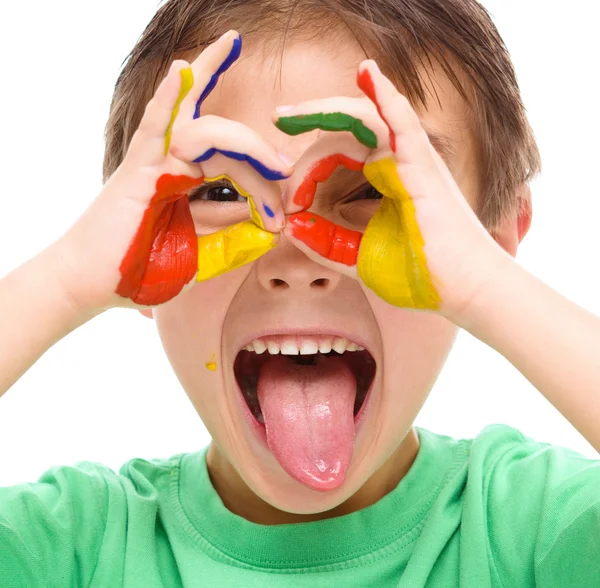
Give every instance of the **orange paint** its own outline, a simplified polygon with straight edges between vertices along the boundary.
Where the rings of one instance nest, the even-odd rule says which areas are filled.
[[[158,179],[154,196],[145,212],[137,232],[119,268],[122,278],[117,287],[116,293],[140,305],[153,306],[166,302],[178,295],[186,284],[193,280],[198,269],[198,243],[194,224],[190,210],[187,196],[190,191],[204,182],[203,177],[195,178],[165,174]]]
[[[323,257],[335,262],[341,263],[351,267],[357,263],[359,246],[362,238],[362,233],[350,230],[335,224],[317,215],[307,212],[301,212],[289,217],[288,223],[292,228],[292,235],[304,243],[310,248]]]
[[[357,83],[360,89],[373,101],[376,106],[380,116],[388,127],[389,131],[389,138],[391,150],[395,153],[396,151],[396,138],[388,122],[382,112],[379,104],[377,100],[376,92],[370,72],[366,69],[365,69],[357,74]]]
[[[306,177],[296,192],[293,200],[296,205],[300,206],[305,210],[312,206],[318,183],[326,181],[340,165],[345,167],[353,171],[362,171],[364,163],[356,161],[342,154],[334,154],[319,161],[311,167]]]

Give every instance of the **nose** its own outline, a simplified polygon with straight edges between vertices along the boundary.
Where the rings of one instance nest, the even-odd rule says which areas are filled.
[[[331,293],[336,287],[342,275],[313,261],[282,235],[281,240],[275,248],[255,262],[258,279],[262,287],[269,292],[275,294],[300,294],[304,296],[320,296]]]

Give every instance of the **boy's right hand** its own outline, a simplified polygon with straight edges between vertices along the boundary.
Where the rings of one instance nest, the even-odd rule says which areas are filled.
[[[113,307],[135,308],[159,305],[175,297],[188,285],[228,271],[254,260],[274,246],[284,222],[280,190],[275,183],[264,181],[283,179],[291,173],[291,168],[261,136],[240,123],[213,116],[199,116],[202,102],[214,87],[218,78],[239,56],[242,38],[234,31],[230,31],[204,50],[190,66],[184,61],[176,61],[150,101],[123,161],[90,207],[56,244],[57,275],[72,303],[83,315],[96,314]],[[188,202],[188,193],[208,179],[225,176],[244,187],[239,192],[248,198],[254,222],[246,221],[213,235],[198,238]]]

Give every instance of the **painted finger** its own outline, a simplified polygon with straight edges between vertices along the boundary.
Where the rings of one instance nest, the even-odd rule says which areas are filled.
[[[414,203],[400,179],[396,159],[389,157],[365,165],[363,172],[368,181],[384,196],[378,209],[368,224],[363,237],[358,258],[358,274],[365,285],[371,289],[387,302],[398,307],[435,310],[441,306],[441,300],[429,270],[424,250],[425,244],[417,220],[417,215]]]
[[[375,61],[367,60],[360,64],[357,78],[357,82],[362,91],[370,98],[375,105],[381,118],[389,128],[389,146],[401,163],[420,164],[432,165],[432,161],[430,149],[431,145],[418,117],[407,98],[399,92],[391,81],[383,75]]]
[[[261,135],[239,122],[209,115],[200,118],[176,130],[170,153],[177,158],[199,164],[206,178],[224,174],[234,178],[251,196],[261,221],[258,225],[272,231],[279,231],[285,225],[285,217],[279,188],[271,182],[287,178],[291,174],[292,168],[280,158],[273,146],[263,140]],[[242,164],[236,166],[228,165],[219,172],[213,159],[217,156]],[[271,185],[261,180],[258,176],[270,181]],[[230,169],[235,170],[235,175],[230,173]]]
[[[380,145],[387,145],[388,130],[371,101],[361,98],[334,97],[330,98],[304,102],[293,106],[282,106],[278,108],[274,120],[276,126],[285,133],[293,136],[318,129],[335,132],[344,131],[351,132],[360,143],[371,149],[377,149]]]
[[[354,140],[345,133],[326,134],[310,146],[294,166],[294,172],[286,184],[285,189],[284,205],[286,214],[293,214],[311,207],[318,184],[326,181],[340,165],[353,171],[362,171],[364,163],[371,152],[369,148]]]
[[[121,278],[115,293],[140,305],[153,306],[166,302],[180,293],[184,286],[194,279],[197,268],[197,242],[194,224],[185,194],[202,182],[202,178],[192,178],[185,176],[173,176],[166,174],[160,177],[156,185],[156,191],[144,213],[142,220],[125,256],[120,265]]]
[[[250,221],[244,221],[215,233],[198,237],[198,270],[196,276],[196,282],[202,282],[243,266],[257,259],[276,246],[279,236],[261,229]]]
[[[358,253],[362,237],[362,233],[350,230],[335,224],[320,216],[307,212],[301,212],[289,217],[284,233],[292,242],[310,258],[319,263],[342,274],[357,279],[357,267]]]
[[[246,164],[229,158],[218,153],[204,163],[200,164],[207,184],[223,180],[229,182],[235,191],[248,201],[250,218],[259,228],[273,232],[281,230],[285,224],[285,217],[282,206],[281,192],[279,186],[273,182],[266,182],[262,177]],[[263,215],[269,219],[268,223],[264,222]],[[275,230],[271,225],[275,222]]]
[[[164,159],[170,145],[173,125],[182,101],[190,90],[193,79],[191,69],[186,61],[178,60],[173,62],[168,74],[159,85],[153,97],[147,105],[140,124],[131,141],[126,160],[136,166],[151,166],[161,163]]]
[[[241,35],[232,29],[220,37],[217,41],[205,48],[202,52],[191,64],[194,80],[193,88],[181,105],[180,122],[185,123],[199,117],[202,104],[217,84],[219,78],[240,56],[242,45]]]

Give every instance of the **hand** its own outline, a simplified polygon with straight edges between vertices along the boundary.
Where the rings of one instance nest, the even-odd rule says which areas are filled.
[[[233,269],[253,260],[275,246],[279,231],[285,223],[279,188],[271,180],[284,179],[291,172],[290,168],[258,134],[239,123],[212,116],[200,116],[200,105],[214,87],[219,77],[239,56],[242,38],[231,30],[206,49],[191,65],[184,61],[176,61],[148,104],[123,162],[85,213],[57,243],[61,261],[58,270],[66,291],[79,309],[87,313],[118,306],[128,307],[153,306],[166,302],[194,283]],[[247,221],[213,234],[197,237],[195,223],[188,200],[189,192],[206,181],[223,177],[241,182],[235,188],[248,199],[254,222]]]
[[[358,84],[369,99],[335,98],[317,100],[278,109],[276,119],[278,128],[291,135],[314,130],[351,132],[356,139],[329,135],[315,143],[298,164],[287,189],[286,213],[292,213],[284,233],[311,258],[346,275],[357,278],[390,304],[405,308],[437,311],[454,320],[494,269],[500,248],[476,217],[443,161],[431,144],[417,116],[406,99],[380,71],[374,61],[365,61],[359,67]],[[311,207],[317,184],[327,179],[339,164],[362,173],[382,196],[381,205],[368,224],[364,234],[344,228],[305,210]]]

